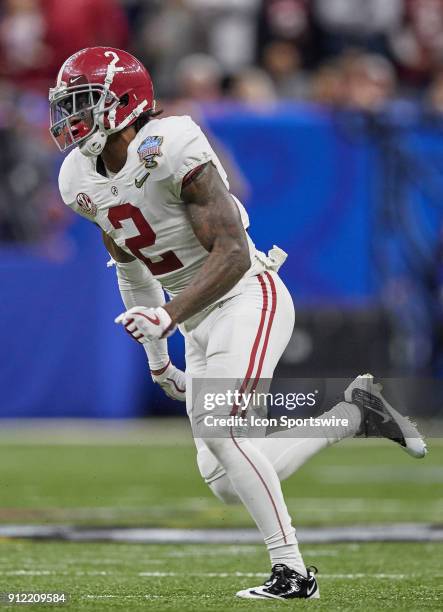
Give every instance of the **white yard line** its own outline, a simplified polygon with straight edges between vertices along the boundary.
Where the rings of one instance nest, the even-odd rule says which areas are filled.
[[[0,537],[9,538],[24,538],[81,542],[103,542],[151,544],[225,544],[237,546],[243,544],[257,544],[263,542],[257,529],[198,529],[152,528],[86,528],[61,525],[0,525]],[[304,544],[340,543],[399,541],[434,542],[443,541],[443,526],[421,523],[395,523],[391,524],[357,525],[329,527],[300,527],[297,531],[299,539]]]
[[[145,571],[135,574],[142,578],[180,578],[184,579],[201,578],[253,578],[262,579],[269,576],[269,572],[206,572],[148,571]],[[416,573],[319,573],[319,579],[346,580],[381,579],[391,580],[420,579],[423,575]],[[82,571],[70,572],[66,571],[34,570],[9,570],[0,573],[0,575],[7,576],[67,576],[71,575],[80,576],[104,576],[116,574],[115,572],[99,571]],[[433,574],[432,578],[443,578],[443,574]],[[104,595],[101,597],[115,597],[112,595]],[[100,597],[98,596],[86,596],[89,597]]]
[[[144,571],[135,574],[140,577],[151,578],[164,578],[168,577],[189,578],[262,578],[269,576],[269,572],[208,572],[152,571]],[[422,574],[412,573],[319,573],[319,579],[348,579],[350,580],[371,578],[380,579],[389,579],[402,580],[408,578],[420,578]],[[100,571],[71,571],[49,570],[27,570],[21,569],[17,570],[0,571],[0,575],[9,576],[48,576],[52,575],[99,576],[113,575],[116,572]],[[436,578],[442,578],[443,574],[432,574]]]
[[[261,572],[139,572],[137,576],[144,577],[176,577],[187,578],[191,577],[208,578],[261,578],[269,576],[269,572],[265,573]],[[396,579],[401,580],[407,578],[420,578],[421,574],[409,574],[405,573],[399,574],[375,573],[376,574],[366,573],[330,574],[319,573],[319,579],[362,579],[366,578],[387,579]]]

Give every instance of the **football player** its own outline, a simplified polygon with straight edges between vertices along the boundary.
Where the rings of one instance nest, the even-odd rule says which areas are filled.
[[[188,413],[192,418],[192,380],[239,380],[241,389],[253,392],[261,378],[270,379],[293,331],[294,311],[291,296],[277,273],[286,256],[277,246],[266,255],[256,249],[248,234],[249,218],[241,203],[230,192],[226,173],[200,128],[187,116],[158,119],[151,79],[145,67],[129,53],[114,48],[96,47],[81,50],[68,58],[60,69],[55,85],[50,91],[51,133],[62,152],[72,149],[60,169],[59,186],[63,200],[74,211],[98,225],[116,267],[118,284],[127,310],[115,320],[146,349],[153,379],[172,397],[183,400],[186,396]],[[271,559],[271,578],[263,585],[238,592],[239,597],[258,599],[319,598],[315,569],[305,567],[279,482],[288,476],[317,451],[345,437],[370,431],[397,441],[413,456],[424,456],[426,447],[414,428],[385,402],[371,376],[358,377],[347,389],[344,400],[327,413],[348,421],[348,426],[326,429],[306,438],[248,438],[229,428],[229,435],[196,437],[198,467],[209,487],[222,501],[243,503],[262,534]],[[166,340],[179,327],[186,341],[186,377],[169,361]]]

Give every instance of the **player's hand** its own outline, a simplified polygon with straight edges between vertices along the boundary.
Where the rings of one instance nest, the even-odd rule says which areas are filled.
[[[115,323],[122,324],[127,332],[138,342],[143,344],[151,340],[156,340],[169,337],[175,331],[176,327],[173,323],[167,311],[161,307],[154,308],[140,307],[136,306],[121,314],[115,319]]]
[[[156,372],[151,371],[151,375],[154,382],[160,385],[166,395],[175,400],[184,401],[186,400],[186,384],[185,373],[174,366],[170,363],[163,369]]]

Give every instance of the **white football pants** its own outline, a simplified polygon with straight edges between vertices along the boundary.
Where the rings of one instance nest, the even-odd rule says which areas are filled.
[[[271,564],[284,563],[305,575],[305,567],[299,551],[294,529],[282,493],[280,481],[291,474],[311,456],[326,446],[346,436],[356,434],[360,421],[360,413],[355,406],[342,402],[329,413],[350,420],[353,425],[342,431],[338,427],[331,431],[317,432],[311,437],[302,438],[278,433],[279,437],[256,438],[238,437],[234,434],[222,437],[195,438],[200,473],[217,497],[227,503],[242,501],[261,532],[271,557]],[[246,279],[242,293],[218,305],[198,323],[192,331],[184,331],[186,351],[187,401],[188,414],[192,422],[192,379],[234,379],[252,381],[272,378],[276,366],[291,337],[294,324],[294,308],[291,296],[278,274],[271,270]]]

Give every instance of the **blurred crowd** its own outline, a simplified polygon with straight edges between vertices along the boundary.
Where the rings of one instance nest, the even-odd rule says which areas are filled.
[[[377,107],[387,98],[397,94],[428,96],[431,104],[443,107],[443,0],[68,0],[4,0],[0,5],[0,76],[17,85],[45,91],[65,58],[78,49],[98,44],[127,48],[140,57],[153,73],[159,98],[189,97],[207,101],[226,97],[255,102],[280,98]]]
[[[443,0],[67,0],[3,0],[0,4],[0,130],[4,146],[1,151],[0,180],[6,187],[0,195],[0,240],[36,241],[65,223],[52,182],[47,180],[54,151],[47,135],[47,90],[64,60],[76,50],[92,45],[109,45],[130,50],[140,57],[153,75],[157,96],[168,113],[179,112],[204,103],[228,100],[257,104],[268,104],[283,99],[377,112],[394,98],[418,98],[430,111],[443,112]]]

